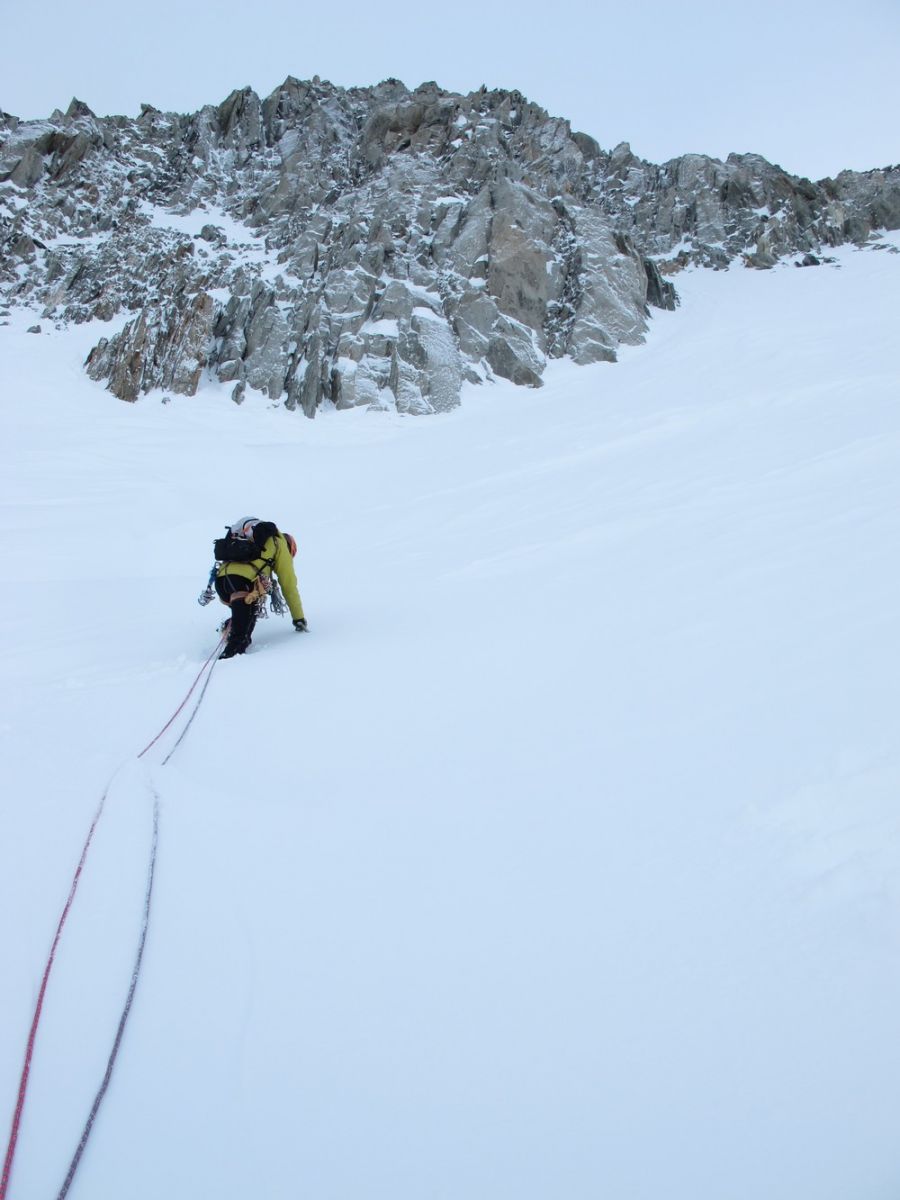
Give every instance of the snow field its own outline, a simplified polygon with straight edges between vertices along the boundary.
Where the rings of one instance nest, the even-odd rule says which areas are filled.
[[[613,1197],[617,1200],[882,1200],[900,1184],[895,1118],[900,1080],[896,719],[900,422],[895,354],[900,257],[844,249],[833,267],[681,275],[681,310],[655,315],[649,340],[612,367],[554,366],[536,393],[503,385],[467,391],[460,411],[422,420],[354,412],[306,420],[254,396],[237,409],[219,389],[126,407],[84,379],[79,367],[97,329],[28,336],[29,313],[0,332],[5,460],[0,495],[15,582],[3,659],[2,1005],[0,1072],[11,1107],[40,972],[84,837],[107,779],[114,779],[48,993],[10,1200],[58,1190],[104,1067],[130,972],[143,898],[154,786],[162,801],[159,871],[144,968],[118,1068],[71,1196],[361,1197]],[[259,625],[251,655],[219,665],[192,731],[169,765],[132,759],[174,710],[215,641],[222,607],[197,608],[213,536],[251,510],[295,533],[309,636],[274,618]]]

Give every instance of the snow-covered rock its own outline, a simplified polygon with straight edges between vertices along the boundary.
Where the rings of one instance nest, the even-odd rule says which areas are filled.
[[[721,268],[737,258],[763,269],[790,252],[814,255],[845,240],[864,241],[875,228],[900,226],[900,167],[818,182],[795,178],[756,155],[731,155],[725,163],[695,153],[659,166],[638,160],[625,142],[610,152],[513,91],[449,94],[430,82],[412,91],[396,80],[353,90],[290,78],[263,101],[249,87],[186,117],[143,106],[138,118],[98,117],[80,100],[43,121],[0,119],[0,302],[36,306],[55,323],[121,319],[120,331],[95,347],[87,370],[125,400],[156,387],[193,394],[205,370],[223,382],[256,389],[311,416],[324,404],[433,412],[458,404],[460,380],[499,377],[538,387],[548,358],[615,361],[618,346],[644,340],[650,307],[672,308],[677,300],[670,277],[690,262]]]

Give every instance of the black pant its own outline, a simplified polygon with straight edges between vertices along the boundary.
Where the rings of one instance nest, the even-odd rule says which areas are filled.
[[[231,622],[225,650],[233,654],[244,653],[250,644],[252,633],[256,623],[256,602],[246,603],[243,595],[239,595],[233,600],[234,593],[247,593],[254,584],[243,576],[226,574],[216,578],[215,585],[217,593],[222,601],[231,607]]]

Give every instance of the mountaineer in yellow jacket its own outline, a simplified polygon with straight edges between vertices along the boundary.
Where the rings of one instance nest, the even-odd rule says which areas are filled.
[[[305,632],[307,628],[293,563],[297,548],[294,538],[289,534],[280,532],[274,523],[247,516],[230,527],[226,536],[215,542],[216,561],[215,589],[221,601],[231,609],[227,643],[220,657],[224,659],[244,653],[249,646],[258,615],[258,607],[273,590],[272,571],[276,575],[292,618],[295,631]]]

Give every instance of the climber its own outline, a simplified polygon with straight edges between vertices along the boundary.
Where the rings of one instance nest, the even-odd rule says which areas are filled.
[[[304,633],[307,629],[293,562],[297,549],[296,540],[289,534],[280,532],[274,523],[247,516],[230,527],[226,535],[215,542],[216,563],[214,586],[220,600],[231,608],[231,618],[226,624],[228,639],[220,658],[226,659],[245,652],[249,646],[260,606],[273,591],[274,585],[271,577],[273,570],[282,589],[296,631]]]

